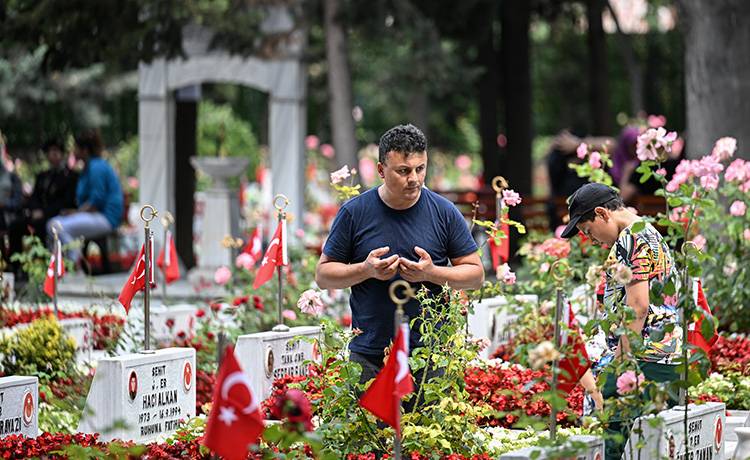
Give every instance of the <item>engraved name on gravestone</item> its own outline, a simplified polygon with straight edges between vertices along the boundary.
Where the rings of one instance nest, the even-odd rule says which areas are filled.
[[[321,331],[319,326],[304,326],[290,328],[289,332],[266,332],[244,335],[239,337],[235,348],[235,353],[238,361],[244,371],[250,378],[253,394],[262,399],[266,399],[269,395],[274,380],[285,375],[291,375],[296,376],[307,375],[308,367],[307,361],[318,361],[320,357],[319,342]]]
[[[578,448],[578,455],[565,458],[579,460],[604,460],[604,441],[601,437],[586,435],[576,435],[569,438],[569,445],[574,446]],[[533,459],[542,460],[548,458],[547,454],[544,449],[537,447],[529,447],[515,451],[502,454],[499,459],[502,460],[529,460]],[[559,458],[557,455],[552,458]]]
[[[724,459],[726,422],[725,415],[725,407],[723,403],[712,402],[699,405],[690,405],[688,409],[688,426],[687,433],[689,454],[685,454],[684,407],[677,407],[661,412],[658,416],[662,423],[652,423],[653,416],[642,417],[642,424],[636,421],[625,449],[623,459],[628,460],[642,458],[665,458],[671,460],[701,460]],[[639,452],[635,447],[631,450],[631,446],[643,445]],[[642,433],[638,434],[639,428]]]
[[[99,363],[87,400],[87,406],[77,431],[89,433],[100,433],[100,439],[107,441],[117,438],[138,443],[145,443],[162,440],[175,432],[181,419],[187,420],[195,414],[196,391],[195,386],[195,348],[167,348],[148,353],[141,353],[102,359]]]
[[[19,434],[29,437],[38,437],[38,377],[21,376],[0,377],[0,438],[13,434]]]

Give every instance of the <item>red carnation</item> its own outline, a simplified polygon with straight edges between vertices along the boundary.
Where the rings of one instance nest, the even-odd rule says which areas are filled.
[[[288,389],[283,396],[277,399],[275,405],[271,408],[271,412],[274,418],[281,420],[285,418],[291,423],[303,424],[305,431],[311,431],[313,427],[311,419],[312,417],[312,407],[309,401],[303,392],[297,389]]]

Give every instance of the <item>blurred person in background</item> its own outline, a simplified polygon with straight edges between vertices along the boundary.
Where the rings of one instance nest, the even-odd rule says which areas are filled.
[[[2,253],[2,257],[6,264],[9,263],[10,254],[10,250],[6,247],[5,238],[8,234],[10,226],[13,225],[18,218],[23,198],[22,185],[18,176],[12,171],[8,167],[9,160],[4,139],[0,133],[0,232],[3,236]]]
[[[83,162],[84,166],[76,186],[76,199],[77,209],[69,214],[57,216],[48,221],[47,230],[49,236],[54,225],[57,229],[61,242],[65,245],[78,238],[93,239],[102,237],[116,230],[122,221],[124,205],[123,194],[119,179],[111,166],[101,156],[103,144],[98,130],[88,130],[76,135],[74,153],[77,160]],[[70,248],[67,256],[81,269],[84,262],[79,248]]]
[[[35,179],[32,193],[20,217],[9,227],[10,254],[23,251],[22,240],[24,235],[31,234],[37,235],[44,242],[47,236],[46,229],[47,222],[52,218],[58,215],[72,212],[76,207],[75,197],[78,174],[65,165],[65,150],[64,145],[59,139],[49,139],[42,145],[41,150],[46,156],[49,168],[37,174]],[[20,275],[18,267],[15,267],[16,274]]]

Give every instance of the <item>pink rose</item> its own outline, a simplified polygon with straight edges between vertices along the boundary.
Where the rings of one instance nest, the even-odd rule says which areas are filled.
[[[335,155],[335,151],[333,146],[329,144],[324,144],[320,145],[320,150],[322,155],[327,158],[333,158]]]
[[[655,173],[662,176],[666,176],[667,174],[667,172],[665,168],[660,168],[656,170]]]
[[[376,167],[375,163],[372,159],[368,157],[364,157],[359,160],[359,169],[362,180],[366,183],[371,183],[375,180],[376,174]]]
[[[223,285],[227,283],[231,278],[232,274],[229,268],[225,266],[221,266],[215,271],[214,278],[214,282],[219,285]]]
[[[297,319],[297,315],[296,314],[293,310],[286,309],[282,311],[282,317],[291,321],[293,321]]]
[[[586,143],[582,143],[577,147],[576,151],[577,157],[580,159],[584,159],[588,153],[588,146]]]
[[[616,384],[618,393],[624,395],[632,392],[642,385],[645,379],[644,375],[640,374],[636,375],[634,371],[629,370],[625,372],[617,378]]]
[[[298,301],[297,306],[304,313],[319,316],[323,311],[325,307],[319,292],[314,289],[308,289],[302,293]]]
[[[472,163],[471,159],[468,155],[464,154],[463,154],[458,156],[455,160],[455,165],[458,169],[462,170],[466,170],[470,168]]]
[[[305,139],[305,143],[307,150],[313,150],[317,149],[320,144],[319,138],[317,136],[313,135],[308,135]]]
[[[503,282],[507,285],[512,285],[516,283],[516,275],[514,272],[510,271],[504,276]]]
[[[746,212],[747,208],[746,204],[742,201],[739,200],[735,200],[730,207],[730,214],[734,216],[744,216]]]
[[[649,115],[647,118],[647,123],[650,128],[657,128],[665,126],[666,122],[666,117],[662,115]]]
[[[341,168],[329,174],[331,178],[331,183],[338,184],[342,182],[342,181],[350,176],[348,165],[345,165]]]
[[[750,229],[745,229],[743,232],[743,236],[746,240],[750,240]]]
[[[506,189],[502,191],[504,203],[508,206],[515,206],[521,203],[522,199],[518,193],[511,189]]]
[[[732,137],[724,137],[717,140],[711,154],[711,156],[715,157],[718,161],[723,161],[728,159],[732,157],[736,151],[737,147],[737,140]]]
[[[588,164],[594,169],[600,169],[602,165],[601,162],[601,155],[599,152],[595,151],[590,154]]]
[[[696,246],[699,251],[703,251],[706,245],[707,241],[705,237],[700,234],[697,234],[692,240],[692,241]]]
[[[235,262],[235,266],[238,268],[242,268],[246,270],[251,270],[254,266],[256,261],[251,255],[243,252],[236,257]]]
[[[716,190],[718,187],[719,180],[717,175],[708,175],[700,178],[700,183],[702,187],[708,190]]]

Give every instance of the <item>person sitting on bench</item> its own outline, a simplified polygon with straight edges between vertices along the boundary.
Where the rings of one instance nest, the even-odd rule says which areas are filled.
[[[119,179],[111,166],[100,156],[103,149],[101,138],[97,130],[88,130],[75,137],[75,157],[84,163],[84,167],[79,178],[76,191],[77,210],[69,214],[58,216],[48,221],[47,232],[51,236],[53,227],[57,228],[61,244],[67,244],[78,238],[95,239],[106,235],[117,229],[121,222],[123,213],[123,195]],[[71,248],[68,252],[69,259],[74,261],[78,268],[82,268],[83,258],[80,248]]]

